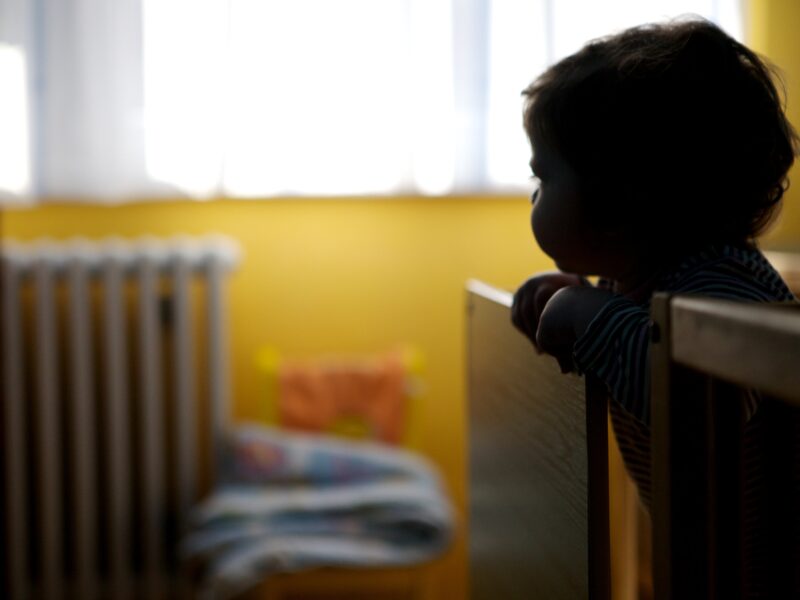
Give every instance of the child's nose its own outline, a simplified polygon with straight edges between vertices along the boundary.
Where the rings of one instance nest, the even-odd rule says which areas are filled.
[[[532,193],[531,198],[531,203],[532,205],[535,204],[538,198],[540,190],[538,188]]]

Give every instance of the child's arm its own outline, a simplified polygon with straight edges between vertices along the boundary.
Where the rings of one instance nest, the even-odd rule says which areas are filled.
[[[607,290],[591,286],[585,279],[572,275],[561,278],[564,274],[549,273],[531,278],[521,286],[515,295],[511,313],[514,323],[532,342],[539,352],[544,351],[556,357],[563,372],[592,373],[607,385],[612,396],[629,412],[645,424],[649,421],[649,375],[648,362],[651,318],[648,311],[632,301]],[[563,285],[552,289],[557,282]],[[544,284],[545,292],[539,291]],[[546,293],[546,300],[540,297]]]
[[[561,272],[546,272],[535,275],[524,282],[515,293],[511,310],[511,316],[514,326],[524,334],[531,342],[539,353],[541,350],[536,339],[540,318],[548,302],[561,289],[572,286],[585,287],[591,287],[591,283],[583,277],[573,274]]]
[[[613,398],[642,423],[649,423],[649,344],[651,333],[651,318],[648,310],[628,299],[605,290],[588,288],[567,288],[554,295],[543,312],[539,329],[540,347],[557,358],[564,372],[575,370],[581,373],[592,373],[607,385]]]
[[[536,344],[539,349],[556,357],[564,373],[575,370],[573,355],[575,344],[586,332],[592,322],[601,310],[605,306],[616,297],[611,291],[592,287],[565,287],[554,294],[547,303],[541,314],[540,322],[536,335]]]

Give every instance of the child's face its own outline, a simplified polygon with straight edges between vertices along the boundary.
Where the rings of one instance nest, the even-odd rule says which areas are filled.
[[[532,198],[533,204],[531,223],[534,236],[541,249],[554,260],[558,268],[562,271],[584,275],[599,275],[616,279],[626,272],[628,259],[632,255],[610,236],[602,231],[586,212],[581,195],[578,176],[568,163],[544,144],[534,142],[535,148],[531,166],[533,173],[540,181],[539,189]]]

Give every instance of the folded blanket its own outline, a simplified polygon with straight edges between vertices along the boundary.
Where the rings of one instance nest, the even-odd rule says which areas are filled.
[[[246,424],[236,428],[230,437],[227,452],[226,476],[229,482],[236,484],[282,484],[301,483],[322,486],[383,480],[393,477],[408,479],[430,480],[433,484],[438,484],[438,476],[428,461],[416,453],[377,443],[348,440],[320,434],[305,434],[283,431],[279,429],[258,424]]]
[[[272,574],[322,566],[390,566],[415,564],[435,557],[449,545],[454,529],[454,514],[433,468],[418,455],[378,445],[345,441],[324,436],[288,435],[271,428],[251,425],[235,431],[231,447],[231,478],[226,485],[201,504],[193,514],[193,529],[183,543],[184,557],[205,564],[206,590],[211,598],[230,598]]]

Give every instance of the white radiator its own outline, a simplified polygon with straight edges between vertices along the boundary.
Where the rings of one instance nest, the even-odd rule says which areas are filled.
[[[238,261],[237,245],[223,238],[168,240],[43,242],[4,245],[2,253],[3,433],[3,586],[9,599],[173,598],[189,593],[176,568],[175,542],[190,505],[199,497],[199,472],[216,473],[226,421],[229,391],[223,290],[225,275]]]

